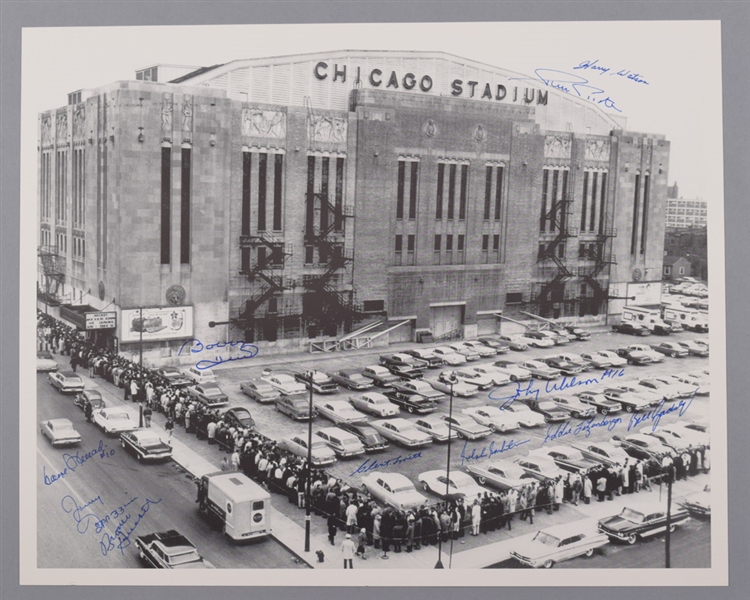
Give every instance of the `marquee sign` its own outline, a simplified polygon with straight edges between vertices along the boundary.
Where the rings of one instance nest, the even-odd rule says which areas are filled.
[[[112,329],[116,328],[117,322],[117,316],[116,312],[104,312],[98,311],[96,312],[89,312],[85,313],[85,330]]]

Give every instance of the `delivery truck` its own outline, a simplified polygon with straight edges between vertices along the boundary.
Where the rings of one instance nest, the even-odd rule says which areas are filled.
[[[632,305],[623,307],[622,322],[636,323],[646,327],[653,333],[659,335],[668,335],[671,331],[671,327],[663,321],[661,311],[658,306],[639,306]]]
[[[663,314],[663,318],[667,320],[678,322],[686,329],[697,332],[708,332],[708,325],[707,314],[695,309],[683,307],[679,308],[674,306],[664,307]]]

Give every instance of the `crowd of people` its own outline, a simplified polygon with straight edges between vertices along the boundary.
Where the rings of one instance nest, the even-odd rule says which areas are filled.
[[[38,316],[39,348],[70,357],[71,368],[88,368],[91,377],[101,377],[123,389],[124,401],[141,402],[146,427],[156,413],[163,415],[169,438],[176,425],[226,452],[221,462],[221,469],[240,471],[272,492],[286,496],[289,501],[304,509],[308,476],[311,488],[311,511],[326,520],[330,544],[335,545],[338,532],[344,532],[359,557],[366,558],[366,547],[372,547],[383,552],[411,552],[427,546],[471,535],[475,536],[504,528],[510,530],[515,519],[533,524],[535,515],[541,510],[551,514],[563,504],[611,500],[617,495],[632,494],[651,489],[651,483],[671,472],[678,480],[709,468],[708,450],[704,447],[692,448],[681,455],[657,457],[647,460],[629,459],[622,465],[602,466],[544,481],[530,480],[520,487],[500,492],[485,492],[475,498],[453,498],[407,510],[381,506],[366,492],[317,468],[309,469],[305,459],[287,452],[273,440],[252,429],[223,420],[219,409],[211,409],[189,396],[185,388],[175,388],[163,377],[109,350],[97,347],[80,337],[76,330],[41,312]]]

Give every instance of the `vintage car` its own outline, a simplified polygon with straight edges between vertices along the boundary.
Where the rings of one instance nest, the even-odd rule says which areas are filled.
[[[294,375],[296,381],[300,382],[308,389],[312,388],[315,393],[322,394],[332,394],[338,392],[338,386],[329,375],[321,371],[315,370],[307,370]]]
[[[242,393],[254,400],[262,404],[267,403],[272,403],[281,395],[280,391],[276,389],[267,382],[260,380],[255,380],[241,383],[240,386]]]
[[[502,411],[512,414],[521,426],[529,428],[532,427],[540,426],[546,423],[546,420],[544,416],[538,412],[532,411],[529,406],[528,406],[522,402],[511,402],[513,403],[508,403],[502,407]]]
[[[407,447],[419,447],[428,445],[432,443],[432,437],[416,428],[414,424],[402,418],[397,418],[389,420],[377,420],[369,423],[382,437]]]
[[[140,558],[148,565],[155,568],[173,569],[196,568],[200,569],[207,568],[215,568],[212,564],[204,559],[198,552],[195,546],[184,536],[180,534],[175,530],[170,530],[166,532],[154,533],[136,537],[135,545],[139,552]]]
[[[120,434],[120,442],[122,447],[127,451],[135,455],[137,461],[160,460],[166,460],[172,456],[172,447],[168,444],[162,441],[158,434],[154,430],[147,428],[140,428],[132,431],[124,432]]]
[[[538,532],[530,539],[519,539],[511,544],[510,556],[525,565],[535,568],[551,568],[557,563],[581,556],[591,557],[597,549],[605,545],[609,542],[607,535],[598,532],[595,525],[585,518],[584,520],[552,526]]]
[[[673,374],[670,376],[678,382],[679,382],[691,385],[694,387],[696,395],[709,395],[711,387],[710,384],[710,380],[706,377],[697,377],[697,376],[685,373],[680,374]]]
[[[538,340],[542,340],[544,339],[552,341],[554,345],[561,345],[568,344],[572,339],[566,335],[546,330],[542,330],[540,331],[527,331],[523,334],[524,336]]]
[[[367,378],[372,380],[377,387],[390,387],[394,383],[400,380],[400,378],[381,365],[373,365],[364,368],[361,372],[362,375]]]
[[[181,388],[192,385],[194,384],[194,380],[181,372],[180,370],[175,367],[164,367],[157,370],[155,374],[165,379],[170,386],[177,388]]]
[[[57,419],[53,419],[41,422],[40,427],[41,432],[50,442],[54,446],[62,446],[79,444],[82,438],[80,434],[74,427],[72,422],[66,418],[61,418]]]
[[[710,485],[706,485],[702,491],[688,495],[680,504],[693,516],[710,517],[711,513],[711,490]]]
[[[261,378],[262,381],[268,384],[282,395],[289,396],[303,394],[305,394],[307,389],[305,385],[295,380],[294,376],[287,374],[271,374]]]
[[[633,433],[624,437],[616,436],[612,438],[627,454],[635,458],[649,460],[647,459],[656,458],[665,455],[673,455],[674,453],[672,449],[666,446],[660,441],[652,436],[649,436],[638,433]]]
[[[214,408],[227,405],[229,402],[229,398],[216,383],[204,383],[189,388],[188,393],[191,397],[205,405],[208,408]]]
[[[381,418],[396,416],[400,414],[400,409],[398,405],[394,404],[384,395],[376,392],[368,392],[358,397],[350,396],[349,401],[353,407],[362,412],[374,415]]]
[[[647,336],[651,334],[651,331],[645,326],[640,324],[629,322],[622,322],[612,326],[613,331],[621,333],[639,336]]]
[[[124,409],[113,407],[101,409],[93,412],[94,423],[102,429],[107,434],[116,434],[137,429],[138,425],[135,421],[131,419],[128,413]]]
[[[367,424],[354,424],[341,423],[337,427],[354,435],[359,439],[364,447],[366,453],[386,450],[390,447],[388,442],[373,428]]]
[[[549,348],[555,346],[555,341],[544,336],[529,335],[532,334],[536,334],[536,332],[527,332],[517,336],[517,339],[529,347],[542,348]]]
[[[197,384],[214,383],[218,382],[218,378],[214,372],[209,369],[198,369],[195,365],[183,371],[184,375],[193,380],[193,382]]]
[[[435,354],[432,350],[419,348],[420,349],[405,350],[404,353],[421,360],[427,362],[428,368],[436,368],[442,366],[445,362],[442,358]]]
[[[358,437],[349,432],[336,427],[329,427],[318,430],[312,439],[316,437],[324,441],[335,453],[339,457],[347,457],[358,456],[364,454],[365,448]]]
[[[362,423],[367,420],[366,416],[352,407],[347,401],[341,400],[333,400],[329,401],[316,401],[314,405],[319,415],[331,421],[335,424],[344,422],[351,423]]]
[[[331,464],[336,462],[336,456],[334,451],[322,440],[313,438],[311,447],[311,461],[314,466],[321,466]],[[279,444],[281,448],[286,450],[297,456],[307,459],[308,453],[308,446],[306,436],[299,435],[290,437],[283,438]]]
[[[511,350],[518,351],[524,351],[528,349],[529,345],[528,340],[523,339],[520,334],[514,335],[501,335],[497,338],[502,342],[507,344]]]
[[[407,394],[394,390],[392,391],[385,391],[384,394],[392,403],[397,405],[410,413],[427,414],[433,412],[437,409],[437,404],[433,401],[418,394]]]
[[[565,328],[565,329],[569,335],[573,336],[577,340],[585,341],[591,339],[591,334],[584,330],[579,327],[573,326],[569,326]]]
[[[429,415],[414,420],[414,424],[417,429],[431,436],[434,442],[440,442],[448,441],[450,432],[450,439],[454,439],[458,436],[456,431],[449,431],[449,426],[442,418],[436,415]]]
[[[462,342],[453,342],[455,343],[448,344],[448,348],[457,354],[464,356],[468,362],[479,360],[482,357],[480,353],[474,349],[466,345]]]
[[[53,358],[51,353],[47,351],[37,351],[37,355],[36,368],[37,372],[50,372],[58,370],[58,366]]]
[[[431,492],[445,499],[452,499],[465,498],[466,502],[471,502],[479,496],[483,496],[488,490],[478,485],[472,477],[461,471],[452,471],[448,477],[445,469],[440,469],[419,473],[418,480],[422,485],[424,490]]]
[[[683,358],[689,355],[688,350],[684,348],[677,342],[663,342],[660,344],[653,346],[653,350],[667,356],[674,358]]]
[[[433,353],[444,361],[444,363],[451,366],[455,366],[463,364],[467,362],[467,358],[462,354],[460,354],[447,347],[439,347],[431,349]]]
[[[626,366],[628,363],[626,359],[620,356],[615,352],[608,350],[601,350],[581,354],[582,358],[587,361],[595,368],[617,368]]]
[[[582,355],[577,354],[568,352],[564,352],[556,355],[557,358],[567,361],[572,364],[581,367],[585,371],[593,369],[593,366],[590,361],[584,359]]]
[[[490,377],[468,368],[464,368],[462,369],[458,369],[454,372],[457,379],[465,382],[477,387],[480,390],[484,390],[488,389],[494,385],[494,380]]]
[[[474,385],[456,378],[454,381],[451,381],[451,372],[445,371],[440,373],[437,377],[427,379],[424,381],[437,390],[449,394],[452,392],[455,397],[469,397],[474,395],[478,392],[478,388]]]
[[[104,408],[106,404],[100,392],[96,390],[85,389],[74,396],[74,404],[83,410],[85,409],[86,400],[91,404],[93,410]]]
[[[567,446],[558,445],[554,446],[544,446],[531,451],[529,454],[543,456],[551,458],[561,469],[571,472],[578,472],[601,466],[601,462],[584,456],[581,451]]]
[[[443,415],[439,417],[455,431],[458,438],[472,440],[480,439],[488,436],[492,433],[489,428],[479,424],[471,416],[457,415]]]
[[[666,385],[673,386],[678,395],[679,398],[688,398],[694,395],[699,386],[695,383],[685,383],[670,377],[662,376],[656,376],[651,378],[652,381],[656,381]]]
[[[479,374],[492,380],[493,386],[500,386],[508,384],[512,381],[509,373],[497,367],[482,365],[475,366],[469,367],[463,370]]]
[[[446,394],[434,388],[428,381],[420,380],[403,380],[393,384],[393,389],[404,394],[417,394],[436,402],[442,401],[448,398]]]
[[[645,503],[625,506],[620,514],[602,519],[598,523],[598,530],[607,535],[610,539],[625,542],[632,545],[640,538],[646,538],[667,531],[667,511],[666,506],[656,503]],[[673,506],[671,511],[670,532],[674,531],[678,525],[684,524],[689,518],[688,510]]]
[[[408,367],[411,369],[418,369],[423,370],[427,368],[429,363],[427,361],[417,358],[410,354],[404,353],[393,353],[395,354],[381,355],[379,358],[379,363],[389,369],[394,366],[401,367]]]
[[[637,385],[646,389],[647,390],[661,395],[664,401],[669,401],[676,400],[680,395],[680,389],[669,383],[653,378],[648,379],[642,379],[638,381]]]
[[[654,362],[653,353],[646,352],[635,350],[628,348],[620,348],[615,351],[617,355],[626,360],[628,365],[639,366],[650,364]]]
[[[576,364],[560,356],[551,356],[543,358],[539,361],[567,376],[572,376],[577,375],[585,371],[586,367],[580,364]]]
[[[372,380],[365,377],[357,369],[344,369],[336,372],[331,375],[331,379],[337,384],[352,390],[364,390],[372,388],[375,384]]]
[[[605,416],[609,414],[618,412],[622,410],[622,405],[609,399],[601,393],[583,392],[578,392],[574,394],[581,402],[595,407],[599,413]]]
[[[609,467],[617,464],[622,465],[628,460],[629,456],[623,449],[609,442],[605,441],[598,442],[592,441],[584,441],[582,442],[572,443],[571,447],[578,450],[586,457],[597,461]]]
[[[253,429],[255,426],[255,422],[250,413],[245,407],[231,407],[223,412],[220,417],[229,427]]]
[[[619,404],[624,408],[626,412],[637,412],[651,407],[651,401],[634,393],[615,388],[605,388],[602,392],[605,398]]]
[[[465,408],[461,410],[462,414],[470,416],[481,425],[487,426],[494,433],[511,431],[519,428],[518,420],[515,415],[506,412],[495,406],[481,406],[479,407]]]
[[[275,410],[290,417],[294,420],[304,421],[311,418],[310,404],[309,399],[304,395],[297,395],[293,396],[281,396],[275,400],[274,406]],[[318,414],[317,410],[313,407],[312,414],[312,418],[315,418]]]
[[[555,480],[559,477],[564,477],[564,473],[551,458],[538,455],[529,454],[529,455],[516,458],[514,463],[521,467],[528,475],[540,481]]]
[[[481,485],[489,485],[503,491],[513,488],[518,488],[528,481],[529,476],[525,470],[516,464],[508,460],[499,459],[483,462],[474,462],[470,463],[466,466],[466,470],[475,477]]]
[[[664,362],[665,356],[660,353],[655,351],[651,346],[644,344],[631,344],[625,349],[635,352],[641,352],[649,355],[654,363],[659,363]]]
[[[527,381],[531,379],[532,375],[530,371],[522,367],[517,363],[507,360],[500,360],[493,363],[493,367],[498,369],[507,374],[512,382]]]
[[[570,395],[557,395],[547,398],[551,401],[559,408],[565,411],[575,418],[587,418],[595,416],[597,411],[595,407],[587,405],[580,401],[577,397]]]
[[[399,510],[405,510],[418,507],[428,502],[427,498],[417,491],[413,483],[405,476],[399,473],[376,472],[366,474],[362,478],[362,484],[365,490],[376,499]]]
[[[533,377],[538,379],[549,380],[555,379],[561,376],[561,371],[551,367],[541,361],[533,360],[518,363],[520,367],[525,369],[530,372]]]
[[[667,435],[683,441],[685,445],[701,446],[699,445],[710,446],[710,437],[708,433],[698,431],[690,427],[688,423],[679,421],[672,424],[659,425],[658,430]]]
[[[478,342],[495,350],[496,354],[503,354],[509,352],[510,346],[508,343],[501,340],[499,336],[482,336],[477,339]]]
[[[643,386],[638,385],[637,381],[630,382],[629,380],[612,387],[618,390],[635,394],[649,402],[650,405],[655,407],[663,401],[663,395],[655,392]]]
[[[465,341],[461,344],[470,350],[472,350],[480,355],[480,357],[485,358],[497,355],[497,350],[479,341]]]
[[[408,365],[391,364],[386,368],[395,376],[400,379],[419,379],[423,378],[426,370],[426,368],[418,368]]]
[[[709,352],[708,348],[704,346],[693,341],[680,341],[679,344],[681,347],[688,351],[691,356],[708,357],[709,356]]]
[[[528,397],[521,400],[524,403],[533,411],[541,414],[544,418],[546,423],[550,423],[566,421],[570,419],[570,415],[568,411],[562,409],[552,400],[545,397],[538,399],[534,397]]]
[[[648,424],[638,430],[638,432],[646,436],[651,436],[672,450],[677,454],[682,452],[688,450],[691,445],[685,438],[678,435],[674,435],[673,432],[668,431],[664,431],[662,427],[655,428],[652,425]]]
[[[77,393],[84,390],[84,383],[82,377],[71,371],[56,371],[48,373],[48,380],[52,386],[62,393]]]

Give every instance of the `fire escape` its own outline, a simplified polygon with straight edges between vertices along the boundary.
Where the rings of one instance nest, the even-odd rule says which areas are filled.
[[[611,244],[606,243],[612,238],[617,237],[617,232],[616,228],[603,228],[597,235],[594,245],[593,251],[589,252],[588,259],[593,259],[594,263],[592,266],[583,266],[578,268],[578,276],[584,279],[593,290],[593,303],[598,309],[604,301],[608,299],[608,285],[598,278],[606,268],[608,274],[610,265],[616,264],[616,256],[611,251]]]
[[[38,296],[49,305],[56,306],[61,303],[61,299],[58,294],[59,286],[65,282],[65,276],[64,257],[58,254],[56,246],[39,246],[38,253],[41,263],[44,289],[38,289]]]
[[[256,260],[250,269],[240,272],[259,288],[243,305],[236,324],[250,333],[254,342],[256,326],[270,325],[273,332],[265,336],[275,338],[276,318],[284,315],[278,309],[277,298],[283,291],[294,287],[295,283],[290,279],[277,273],[284,269],[285,262],[292,256],[293,250],[292,245],[284,242],[262,231],[255,235],[240,235],[240,247],[243,252],[255,252]]]

